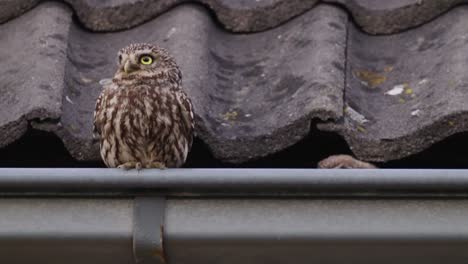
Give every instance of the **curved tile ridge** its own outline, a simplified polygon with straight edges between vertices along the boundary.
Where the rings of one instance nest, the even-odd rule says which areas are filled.
[[[199,105],[205,107],[200,114],[201,136],[217,157],[230,162],[241,162],[270,154],[283,149],[299,141],[310,132],[310,118],[336,119],[342,116],[346,33],[347,15],[339,9],[328,6],[319,6],[282,26],[266,32],[244,35],[233,35],[217,30],[208,36],[209,80],[203,87],[211,87],[206,93],[205,103]]]
[[[0,147],[7,145],[22,136],[27,129],[29,120],[40,119],[47,120],[60,118],[64,73],[64,67],[66,60],[66,53],[69,27],[71,20],[71,13],[67,7],[61,4],[53,3],[46,3],[20,17],[0,26],[0,114]]]
[[[121,32],[100,34],[88,32],[75,25],[71,29],[68,52],[69,62],[66,67],[64,100],[60,126],[47,125],[43,128],[55,131],[63,140],[73,156],[79,159],[96,159],[98,146],[93,144],[91,135],[92,117],[95,101],[101,89],[98,80],[112,76],[115,70],[116,52],[123,46],[133,42],[155,42],[168,49],[176,58],[182,70],[184,87],[193,100],[197,118],[197,133],[209,146],[217,158],[231,162],[241,162],[270,154],[297,142],[309,133],[310,119],[315,117],[325,119],[341,117],[343,105],[344,63],[347,15],[338,8],[327,6],[319,7],[274,30],[255,34],[233,35],[219,29],[205,10],[197,6],[183,5],[137,28]]]
[[[292,0],[288,1],[280,0],[255,1],[245,0],[241,1],[221,0],[198,0],[194,1],[184,0],[164,0],[160,1],[146,0],[114,0],[110,1],[90,0],[64,0],[71,4],[75,10],[81,22],[88,28],[94,31],[114,31],[131,28],[149,20],[165,12],[169,9],[181,3],[196,2],[206,5],[212,9],[219,20],[226,28],[235,32],[255,32],[265,30],[276,26],[300,14],[313,7],[318,0]]]
[[[197,2],[211,8],[221,23],[228,29],[234,32],[256,32],[266,30],[275,27],[284,22],[312,8],[320,0],[310,0],[306,1],[300,0],[272,0],[254,1],[244,0],[240,1],[220,0],[111,0],[104,1],[98,0],[61,0],[70,4],[75,11],[82,24],[88,29],[99,32],[124,30],[137,26],[158,16],[164,13],[171,8],[183,3]],[[3,23],[22,14],[37,5],[40,1],[38,0],[3,0],[0,4],[0,23]]]
[[[341,5],[350,11],[355,21],[361,28],[364,31],[371,34],[386,34],[397,33],[423,24],[437,17],[453,7],[462,3],[468,3],[468,0],[394,0],[386,1],[364,0],[322,0],[325,2],[336,3]]]
[[[257,1],[243,0],[239,1],[223,0],[161,0],[157,1],[149,0],[62,0],[72,5],[78,17],[85,27],[93,31],[116,31],[135,27],[164,13],[171,8],[183,3],[194,2],[204,4],[212,9],[220,22],[229,30],[236,32],[258,32],[276,27],[288,20],[313,8],[321,0],[267,0]],[[322,2],[338,4],[349,11],[358,25],[366,32],[372,34],[386,34],[397,33],[423,24],[435,18],[456,5],[468,3],[468,0],[398,0],[386,1],[364,0],[322,0]],[[0,3],[0,23],[18,15],[37,4],[39,0],[6,0]]]
[[[466,72],[468,65],[468,6],[463,6],[422,27],[396,35],[373,37],[362,33],[352,26],[349,30],[347,80],[345,101],[347,108],[341,131],[350,145],[354,153],[361,159],[373,161],[386,161],[401,158],[422,151],[432,144],[460,131],[468,131],[468,76]]]
[[[40,0],[4,0],[0,1],[0,24],[21,15],[27,11],[34,7],[38,4]]]
[[[372,34],[385,34],[396,33],[426,23],[455,6],[462,3],[468,3],[468,0],[398,0],[386,1],[364,0],[321,0],[325,2],[339,4],[350,11],[356,23],[366,32]],[[273,28],[306,11],[316,6],[319,0],[281,0],[253,1],[245,0],[241,1],[221,0],[196,0],[196,2],[209,6],[226,29],[236,32],[257,32]],[[179,4],[189,2],[189,0],[164,0],[160,1],[144,0],[114,0],[110,1],[90,0],[65,0],[73,6],[81,22],[89,29],[96,31],[113,31],[131,28],[151,19],[165,12],[169,9]]]
[[[75,11],[81,23],[88,29],[99,32],[104,31],[115,31],[128,29],[140,25],[145,22],[152,19],[178,4],[185,2],[187,0],[160,0],[156,1],[152,0],[109,0],[105,1],[99,0],[63,0],[71,5]]]

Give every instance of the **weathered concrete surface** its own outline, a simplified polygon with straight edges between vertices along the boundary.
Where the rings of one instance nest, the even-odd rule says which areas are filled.
[[[351,27],[349,36],[348,53],[346,97],[345,101],[347,106],[342,132],[355,154],[361,159],[375,161],[384,161],[401,158],[419,152],[432,144],[458,132],[468,130],[468,71],[468,7],[460,7],[432,22],[417,29],[391,36],[373,37],[366,35]]]
[[[4,146],[21,137],[28,127],[28,121],[37,119],[44,120],[54,120],[60,118],[67,44],[69,27],[71,20],[71,13],[63,4],[45,3],[20,17],[0,26],[0,146]]]

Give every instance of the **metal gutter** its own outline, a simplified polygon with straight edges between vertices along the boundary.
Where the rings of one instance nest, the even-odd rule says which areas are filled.
[[[40,264],[95,264],[106,264],[133,263],[132,243],[133,231],[132,225],[133,219],[133,199],[127,199],[49,198],[1,198],[0,203],[0,263],[23,264],[35,263]]]
[[[18,169],[0,169],[0,195],[40,196],[55,195],[100,195],[117,196],[154,195],[183,197],[200,196],[274,196],[357,196],[361,197],[442,196],[468,196],[468,170],[419,170],[391,169],[335,170],[301,169],[181,169],[126,171],[115,169]]]
[[[374,199],[235,199],[226,200],[204,199],[202,200],[168,200],[165,230],[165,247],[169,263],[198,264],[255,264],[262,263],[307,264],[314,263],[341,264],[345,263],[388,264],[415,264],[468,263],[468,200]]]
[[[342,170],[184,169],[129,171],[106,169],[0,169],[0,263],[95,264],[171,264],[304,263],[397,263],[401,264],[466,263],[468,258],[468,170]]]

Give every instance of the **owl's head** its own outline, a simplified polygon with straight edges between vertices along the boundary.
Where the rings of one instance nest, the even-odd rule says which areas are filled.
[[[116,79],[127,80],[132,80],[136,78],[136,76],[145,78],[175,78],[177,82],[181,77],[180,71],[175,61],[166,50],[157,46],[145,43],[140,43],[136,44],[132,44],[122,49],[118,53],[118,69],[115,76]]]

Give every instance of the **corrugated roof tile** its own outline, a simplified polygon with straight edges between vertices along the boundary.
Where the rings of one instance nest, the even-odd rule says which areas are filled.
[[[168,49],[176,58],[183,72],[184,89],[192,97],[197,115],[197,134],[220,160],[232,162],[242,162],[277,152],[299,141],[310,132],[310,119],[318,118],[330,123],[321,125],[322,129],[336,131],[344,136],[354,153],[363,160],[386,161],[411,155],[455,133],[468,130],[466,119],[466,88],[468,81],[465,74],[468,52],[467,6],[461,6],[424,25],[420,25],[463,1],[432,1],[402,0],[383,3],[366,0],[344,0],[328,1],[341,4],[350,11],[359,25],[349,22],[347,12],[335,5],[321,4],[314,7],[316,1],[242,1],[238,2],[205,0],[225,27],[233,31],[265,31],[247,34],[233,34],[219,27],[206,9],[198,5],[184,4],[166,11],[181,1],[115,0],[111,1],[69,0],[71,7],[56,2],[40,4],[24,15],[18,14],[35,5],[35,1],[2,2],[5,8],[0,13],[0,21],[8,21],[0,25],[0,110],[0,146],[5,146],[23,135],[29,124],[36,128],[57,133],[73,156],[81,160],[99,160],[97,144],[91,138],[92,116],[95,100],[101,89],[99,81],[111,77],[116,69],[116,51],[131,42],[155,42]],[[415,27],[419,27],[401,33],[383,36],[373,36],[362,32],[361,28],[371,33],[391,33]],[[94,32],[89,30],[118,30],[132,28],[117,32]],[[71,18],[74,10],[84,26]],[[304,13],[285,23],[289,18]]]
[[[46,3],[18,18],[0,26],[0,113],[0,146],[4,146],[19,138],[27,129],[28,121],[33,119],[50,120],[58,120],[61,115],[61,109],[64,74],[63,70],[66,63],[66,54],[68,42],[68,31],[71,21],[71,11],[61,4]]]
[[[193,2],[203,4],[211,9],[226,29],[236,32],[256,32],[273,28],[311,9],[321,2],[340,5],[349,11],[358,25],[365,31],[372,34],[387,34],[399,32],[425,23],[442,14],[456,5],[468,3],[468,0],[396,0],[386,1],[364,0],[265,0],[259,1],[239,0],[235,1],[227,0],[198,0]],[[70,4],[75,11],[82,24],[89,29],[95,31],[117,31],[137,26],[159,15],[180,4],[187,3],[187,0],[108,0],[104,1],[98,0],[61,0]],[[0,4],[0,23],[4,22],[23,13],[38,4],[39,0],[3,0]]]

